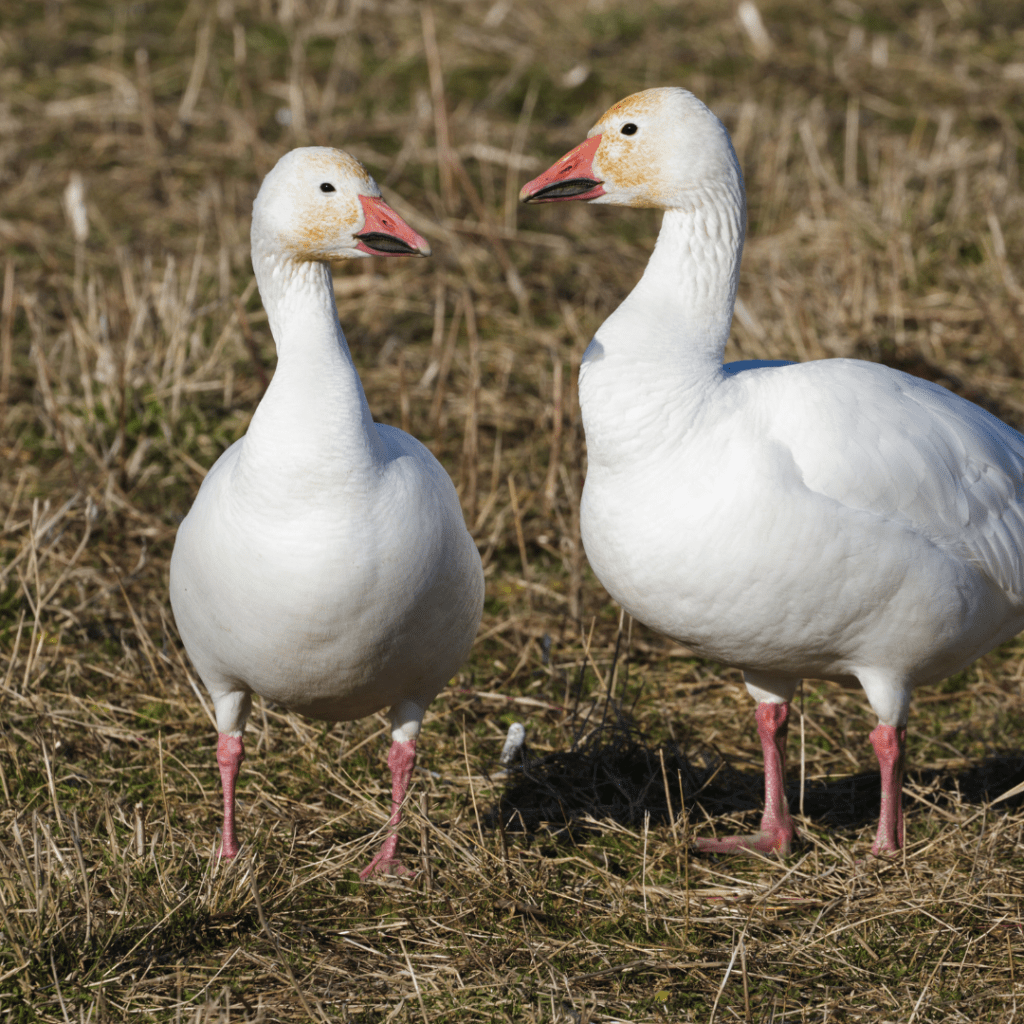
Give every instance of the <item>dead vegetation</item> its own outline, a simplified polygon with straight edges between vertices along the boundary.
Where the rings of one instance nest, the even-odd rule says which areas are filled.
[[[610,102],[650,84],[684,84],[706,99],[730,127],[748,180],[750,231],[730,358],[861,355],[934,379],[1023,425],[1024,205],[1019,181],[1024,11],[983,1],[762,4],[760,18],[715,4],[524,0],[238,0],[99,4],[54,0],[18,6],[0,28],[0,682],[0,1013],[12,1021],[656,1021],[1015,1021],[1021,989],[1024,818],[1017,802],[989,803],[1023,776],[1024,648],[1016,641],[914,703],[907,796],[909,847],[894,863],[867,858],[878,798],[864,699],[811,681],[791,741],[790,799],[801,811],[802,841],[791,860],[693,858],[688,837],[757,820],[759,749],[739,676],[620,620],[581,555],[576,509],[586,463],[573,382],[586,339],[641,273],[658,225],[652,213],[584,208],[518,209],[518,186],[579,140]],[[365,261],[336,269],[339,310],[376,416],[423,437],[451,471],[488,570],[486,618],[472,659],[428,714],[403,848],[423,866],[414,885],[358,885],[356,876],[386,819],[386,734],[380,717],[331,728],[258,706],[240,782],[241,859],[224,867],[213,857],[219,816],[213,729],[170,620],[165,575],[175,529],[208,466],[243,430],[274,366],[273,347],[247,262],[249,207],[262,175],[285,149],[304,143],[344,145],[366,163],[397,210],[435,244],[431,262]],[[509,721],[527,724],[530,761],[505,786],[496,757]]]

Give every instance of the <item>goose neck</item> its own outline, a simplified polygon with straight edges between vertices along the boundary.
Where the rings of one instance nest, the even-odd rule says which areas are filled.
[[[657,242],[642,279],[606,325],[616,332],[627,331],[631,358],[695,371],[702,366],[717,373],[728,340],[736,295],[745,229],[745,204],[742,187],[724,183],[688,192],[686,205],[666,210]]]
[[[379,441],[366,399],[337,315],[330,266],[324,263],[300,261],[253,249],[253,262],[259,288],[279,357],[272,382],[255,413],[248,434],[247,447],[268,452],[299,469],[313,461],[336,461],[338,456],[349,465],[361,459],[379,461]]]
[[[276,252],[263,250],[254,245],[252,258],[256,279],[280,361],[314,357],[318,348],[317,344],[310,345],[310,339],[319,339],[328,346],[340,333],[329,264],[291,258]]]
[[[696,194],[690,207],[666,210],[657,244],[643,276],[633,291],[598,331],[580,363],[579,396],[591,468],[623,465],[648,456],[653,445],[675,445],[680,437],[702,421],[700,411],[723,378],[722,359],[731,324],[743,244],[745,212],[742,189],[721,188]]]

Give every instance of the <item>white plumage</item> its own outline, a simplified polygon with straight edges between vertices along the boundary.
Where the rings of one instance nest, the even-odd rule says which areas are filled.
[[[223,855],[235,857],[234,786],[243,752],[242,739],[253,692],[312,718],[347,721],[388,706],[393,728],[389,765],[393,776],[392,833],[364,875],[373,870],[400,872],[395,831],[415,757],[415,742],[426,707],[468,655],[482,614],[483,579],[479,554],[465,527],[455,489],[441,466],[423,445],[398,429],[374,423],[337,318],[329,261],[371,255],[429,255],[428,245],[384,203],[376,185],[355,160],[339,150],[311,148],[292,151],[267,175],[253,206],[252,261],[278,352],[278,369],[245,434],[212,467],[177,535],[170,571],[171,601],[185,648],[214,701],[220,739],[218,753],[224,789]]]
[[[499,763],[507,767],[516,759],[525,742],[525,727],[520,723],[512,723],[508,729],[506,739],[499,757]]]
[[[953,674],[1024,627],[1024,437],[980,408],[931,383],[879,365],[844,358],[798,364],[750,362],[721,365],[732,319],[744,235],[745,205],[742,176],[725,128],[697,98],[680,89],[654,89],[626,98],[606,113],[581,145],[522,190],[526,201],[577,199],[666,210],[657,245],[640,283],[597,332],[582,360],[579,386],[589,465],[581,509],[581,528],[587,556],[602,583],[630,614],[709,658],[743,668],[765,753],[766,803],[761,834],[700,843],[705,850],[788,849],[795,832],[784,797],[785,743],[789,703],[802,676],[861,684],[880,722],[871,736],[883,773],[882,808],[874,852],[892,852],[904,842],[900,801],[907,717],[913,688]]]

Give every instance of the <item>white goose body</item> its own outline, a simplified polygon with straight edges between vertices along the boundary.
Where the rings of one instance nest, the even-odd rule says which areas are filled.
[[[464,524],[455,487],[425,446],[398,429],[374,423],[337,316],[328,260],[365,255],[428,254],[427,244],[380,200],[378,187],[346,153],[310,148],[287,154],[266,179],[254,206],[253,265],[278,351],[278,369],[245,434],[212,467],[178,533],[171,563],[170,596],[181,638],[215,705],[225,802],[224,856],[237,854],[233,817],[234,787],[253,692],[317,720],[352,720],[389,706],[394,742],[389,760],[394,778],[392,825],[396,827],[415,752],[415,739],[428,704],[466,659],[482,614],[483,579],[479,554]],[[370,868],[400,871],[393,834]]]
[[[668,414],[660,431],[631,430],[630,410],[657,401],[650,387],[628,388],[628,371],[609,355],[603,328],[584,356],[580,380],[581,409],[588,440],[588,474],[581,505],[581,530],[589,561],[606,589],[631,615],[710,658],[756,672],[848,682],[869,672],[893,676],[881,721],[900,725],[911,686],[946,678],[1024,627],[1019,553],[1024,541],[1019,490],[1024,467],[1024,439],[987,414],[934,385],[870,364],[844,360],[716,373],[704,379],[688,413],[688,427],[673,431]],[[663,371],[654,390],[675,385],[673,412],[678,412],[682,383]],[[955,444],[974,428],[972,455]],[[840,391],[859,394],[857,406],[842,407]]]
[[[758,837],[704,842],[706,850],[787,848],[794,832],[782,792],[787,706],[801,677],[861,683],[881,725],[872,735],[883,769],[883,810],[875,852],[889,852],[903,843],[899,799],[905,729],[913,687],[951,675],[1024,628],[1024,437],[980,408],[933,384],[879,365],[841,358],[800,364],[756,363],[721,365],[735,302],[745,215],[742,178],[725,129],[696,98],[682,90],[657,89],[627,98],[604,115],[587,141],[522,190],[526,200],[584,199],[666,209],[659,240],[641,282],[596,334],[581,362],[579,393],[588,451],[588,473],[581,504],[581,530],[588,559],[605,588],[631,615],[710,658],[742,668],[755,700],[766,762],[766,814]]]
[[[351,720],[406,699],[426,705],[464,661],[475,634],[480,590],[472,585],[480,559],[464,525],[453,484],[431,454],[417,440],[393,428],[336,414],[345,407],[346,376],[359,384],[341,346],[332,343],[319,367],[306,357],[295,374],[284,357],[245,437],[230,448],[211,470],[177,536],[173,580],[177,623],[196,667],[213,696],[246,689],[312,718],[335,721]]]

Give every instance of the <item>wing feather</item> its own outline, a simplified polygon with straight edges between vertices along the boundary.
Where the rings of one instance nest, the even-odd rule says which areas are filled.
[[[883,366],[851,360],[826,360],[741,374],[773,401],[767,425],[769,435],[789,448],[807,487],[845,505],[904,523],[939,545],[979,567],[1008,594],[1024,599],[1024,437],[983,409],[934,384]]]

